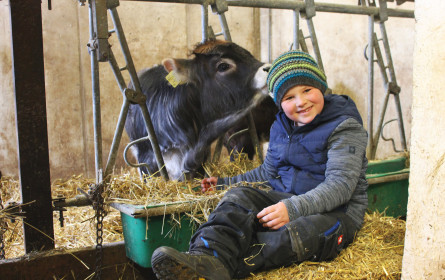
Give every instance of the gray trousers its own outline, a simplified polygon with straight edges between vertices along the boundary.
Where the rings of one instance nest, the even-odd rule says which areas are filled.
[[[250,273],[289,265],[307,260],[318,261],[330,260],[336,257],[338,253],[352,242],[357,229],[348,216],[341,210],[302,217],[290,222],[278,230],[270,230],[263,228],[256,217],[257,213],[267,207],[293,195],[291,194],[249,187],[238,187],[229,190],[209,217],[208,221],[199,227],[190,242],[190,251],[199,252],[216,256],[221,260],[229,271],[233,278],[246,278]]]

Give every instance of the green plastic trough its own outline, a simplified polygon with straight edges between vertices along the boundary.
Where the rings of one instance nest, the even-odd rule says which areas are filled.
[[[189,202],[171,204],[158,206],[128,205],[130,204],[113,203],[112,206],[121,212],[121,216],[127,257],[139,265],[146,268],[151,267],[151,257],[155,249],[161,246],[169,246],[181,251],[187,251],[190,239],[196,226],[186,215],[181,215],[180,222],[180,226],[176,223],[171,223],[171,213],[177,212],[179,206],[185,211],[183,206]],[[406,216],[406,210],[408,195],[408,183],[409,169],[405,167],[406,158],[396,158],[398,159],[376,161],[370,162],[368,166],[367,177],[369,183],[368,194],[369,203],[368,208],[371,211],[385,212],[387,216],[402,217]]]
[[[369,162],[367,172],[367,179],[369,184],[368,191],[368,209],[371,211],[385,212],[386,216],[401,217],[406,217],[407,209],[409,168],[406,168],[406,157],[396,158],[397,159],[373,161]]]

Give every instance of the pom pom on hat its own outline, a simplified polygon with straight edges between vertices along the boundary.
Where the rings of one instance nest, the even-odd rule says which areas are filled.
[[[312,86],[319,89],[324,94],[328,87],[325,74],[319,67],[316,61],[308,54],[302,51],[292,50],[281,55],[273,62],[268,74],[267,81],[268,89],[272,96],[277,106],[281,109],[281,101],[285,93],[294,86],[301,85],[305,85]]]

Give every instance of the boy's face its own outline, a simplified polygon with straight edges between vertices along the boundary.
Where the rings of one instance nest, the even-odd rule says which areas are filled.
[[[286,93],[281,101],[281,106],[284,112],[288,118],[294,121],[297,126],[302,126],[309,123],[319,114],[320,114],[324,106],[324,98],[322,92],[317,88],[311,86],[301,85],[297,85],[286,92]]]

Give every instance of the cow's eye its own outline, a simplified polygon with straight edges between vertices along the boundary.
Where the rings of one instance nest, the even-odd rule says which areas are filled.
[[[217,71],[220,72],[224,72],[230,69],[230,64],[224,63],[219,63],[221,64],[217,65]]]

